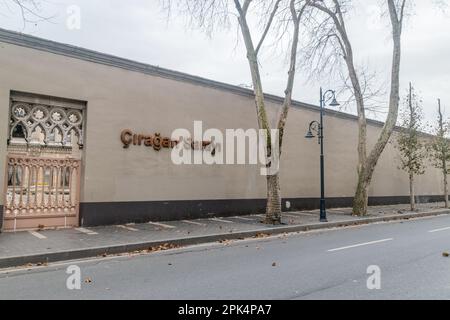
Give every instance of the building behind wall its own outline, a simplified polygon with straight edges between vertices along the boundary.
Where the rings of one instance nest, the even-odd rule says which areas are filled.
[[[202,121],[204,128],[231,129],[257,127],[253,95],[249,90],[139,63],[88,50],[0,29],[0,141],[0,205],[4,230],[81,224],[87,226],[245,213],[263,211],[265,206],[265,178],[260,176],[260,165],[176,165],[171,162],[169,147],[159,150],[143,145],[124,148],[120,138],[121,132],[126,129],[139,134],[169,137],[176,128],[193,129],[194,121]],[[284,207],[288,202],[290,210],[318,208],[319,180],[319,145],[304,138],[308,124],[319,116],[317,107],[295,102],[288,121],[281,167],[281,183]],[[357,156],[356,151],[358,126],[354,116],[329,110],[326,115],[326,189],[330,207],[350,206],[355,188]],[[370,191],[371,204],[408,203],[408,176],[398,169],[397,151],[389,144],[378,165]],[[436,200],[442,192],[440,172],[430,167],[425,174],[417,179],[417,192],[423,201]],[[281,98],[268,95],[269,116],[274,117],[282,102]],[[372,145],[381,129],[381,123],[371,121],[367,129]]]

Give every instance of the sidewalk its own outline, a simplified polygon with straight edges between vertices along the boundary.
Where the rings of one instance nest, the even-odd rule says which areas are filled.
[[[363,218],[352,217],[350,208],[328,210],[329,223],[319,223],[319,211],[290,212],[283,215],[283,226],[268,226],[262,223],[263,215],[236,216],[232,217],[165,222],[89,228],[46,230],[36,232],[28,231],[0,234],[0,268],[30,265],[35,264],[39,265],[51,262],[69,260],[147,250],[148,252],[189,245],[211,242],[231,240],[313,230],[326,229],[379,222],[434,216],[444,214],[450,214],[450,210],[443,209],[440,203],[421,204],[417,213],[407,212],[408,205],[370,207],[368,216]]]

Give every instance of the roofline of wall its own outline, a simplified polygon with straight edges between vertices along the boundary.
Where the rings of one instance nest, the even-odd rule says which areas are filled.
[[[149,75],[156,76],[178,81],[182,81],[211,88],[227,91],[236,94],[248,97],[254,97],[253,91],[249,89],[192,75],[139,62],[71,45],[53,41],[21,33],[0,28],[0,42],[11,44],[69,57],[95,63],[114,67]],[[326,109],[326,114],[332,116],[347,119],[358,120],[358,116],[334,110]],[[314,105],[293,100],[292,107],[319,112],[321,107]],[[265,94],[266,100],[278,104],[282,104],[284,100],[282,97],[270,94]],[[367,123],[375,126],[382,127],[384,122],[371,119],[367,119]]]

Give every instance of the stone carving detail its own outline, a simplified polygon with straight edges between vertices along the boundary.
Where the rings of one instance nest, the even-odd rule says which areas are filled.
[[[19,119],[21,119],[25,118],[27,114],[26,111],[23,106],[19,106],[15,108],[14,113],[15,117]]]
[[[53,122],[60,123],[62,119],[62,116],[60,112],[56,111],[55,110],[52,114],[52,119],[55,121]]]
[[[43,119],[44,117],[44,113],[41,109],[37,109],[33,114],[34,118],[38,120],[39,121]]]
[[[72,147],[75,142],[81,147],[83,146],[83,111],[78,109],[49,106],[40,104],[36,104],[17,102],[12,102],[11,109],[9,144],[19,144],[38,145],[52,147]]]

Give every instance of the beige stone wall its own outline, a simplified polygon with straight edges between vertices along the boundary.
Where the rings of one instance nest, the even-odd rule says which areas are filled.
[[[259,175],[260,166],[176,166],[171,163],[169,149],[157,152],[145,147],[132,147],[123,150],[119,137],[121,130],[126,128],[138,133],[159,133],[168,137],[176,127],[193,130],[193,121],[202,119],[205,129],[249,128],[257,126],[253,99],[226,91],[143,74],[13,45],[2,43],[0,47],[0,142],[0,181],[4,181],[9,101],[10,90],[26,92],[87,101],[87,119],[85,137],[83,184],[81,202],[145,201],[162,200],[251,199],[265,197],[265,179]],[[307,141],[304,137],[309,122],[318,117],[317,112],[304,109],[293,109],[289,117],[285,147],[282,163],[282,196],[290,198],[317,197],[319,193],[319,146],[316,140]],[[353,120],[335,116],[326,116],[326,145],[327,195],[331,197],[349,197],[353,195],[356,178],[356,153],[357,123]],[[399,196],[408,194],[407,175],[397,169],[396,151],[389,145],[377,168],[370,194],[374,196]],[[442,190],[439,174],[435,169],[430,169],[417,183],[417,194],[428,195],[440,194]],[[381,128],[370,126],[368,135],[374,138]],[[272,114],[278,106],[271,104]]]

